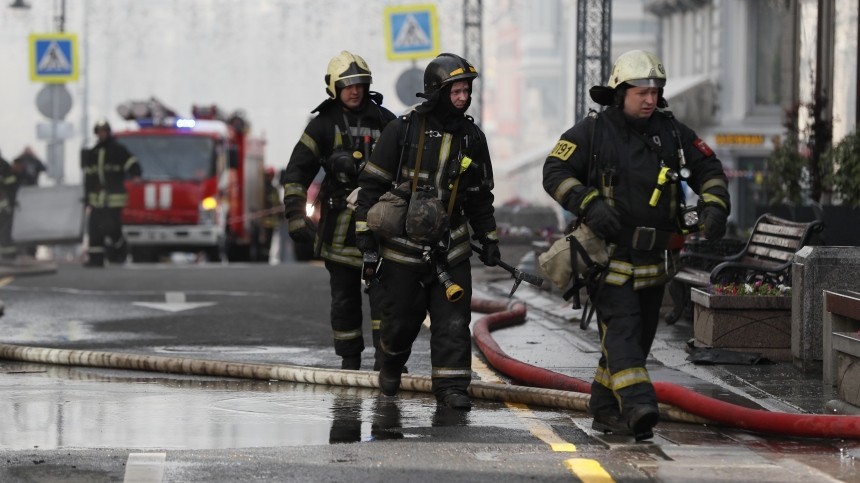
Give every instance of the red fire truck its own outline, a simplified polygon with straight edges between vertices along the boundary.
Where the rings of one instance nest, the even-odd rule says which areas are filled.
[[[152,262],[174,251],[203,253],[208,260],[257,261],[262,250],[260,220],[263,215],[264,165],[263,159],[265,140],[249,136],[249,125],[241,111],[226,116],[215,106],[193,106],[191,117],[181,117],[152,98],[148,101],[125,103],[117,109],[123,118],[134,122],[134,126],[115,133],[116,138],[132,152],[142,167],[142,176],[139,182],[127,181],[128,203],[123,212],[123,229],[133,261]]]

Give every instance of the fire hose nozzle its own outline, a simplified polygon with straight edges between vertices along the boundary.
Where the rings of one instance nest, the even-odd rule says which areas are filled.
[[[462,298],[465,292],[462,287],[454,282],[448,272],[443,267],[438,264],[435,265],[437,279],[444,286],[446,299],[450,302],[457,302]]]

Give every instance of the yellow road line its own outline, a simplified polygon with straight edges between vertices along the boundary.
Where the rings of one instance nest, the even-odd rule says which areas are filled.
[[[0,281],[0,287],[5,286],[11,283],[14,279],[14,277],[9,276],[1,278]]]
[[[564,465],[576,476],[584,483],[614,483],[614,479],[602,467],[598,461],[592,459],[580,458],[573,458],[564,461]]]
[[[540,422],[526,404],[505,402],[506,406],[516,411],[517,416],[526,421],[529,431],[536,437],[547,444],[555,452],[568,452],[573,453],[577,451],[576,446],[566,441],[553,431],[551,427],[541,421]],[[597,460],[582,458],[572,458],[563,461],[567,469],[584,483],[615,483],[613,479]],[[482,381],[494,383],[504,383],[479,357],[472,356],[472,368]]]
[[[536,437],[547,444],[553,451],[560,452],[576,452],[576,448],[574,444],[568,442],[555,433],[553,429],[538,419],[528,407],[526,404],[505,402],[506,406],[516,411],[517,416],[526,421],[529,431]],[[472,361],[472,368],[483,381],[495,383],[503,383],[478,357],[473,356]]]

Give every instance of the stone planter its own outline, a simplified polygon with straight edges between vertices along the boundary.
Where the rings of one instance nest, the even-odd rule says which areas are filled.
[[[691,288],[691,296],[694,312],[694,336],[697,345],[736,351],[759,353],[773,361],[791,361],[791,308],[792,298],[788,296],[737,296],[713,295],[696,288]]]

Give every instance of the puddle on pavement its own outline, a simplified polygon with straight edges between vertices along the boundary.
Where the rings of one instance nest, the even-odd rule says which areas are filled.
[[[389,399],[372,389],[247,380],[205,378],[154,373],[9,362],[0,362],[0,388],[5,396],[0,401],[0,449],[106,448],[111,447],[185,449],[209,449],[312,445],[385,440],[420,437],[411,429],[438,426],[500,426],[497,411],[504,411],[504,405],[482,402],[482,407],[467,413],[456,411],[438,411],[432,394],[406,393]]]

